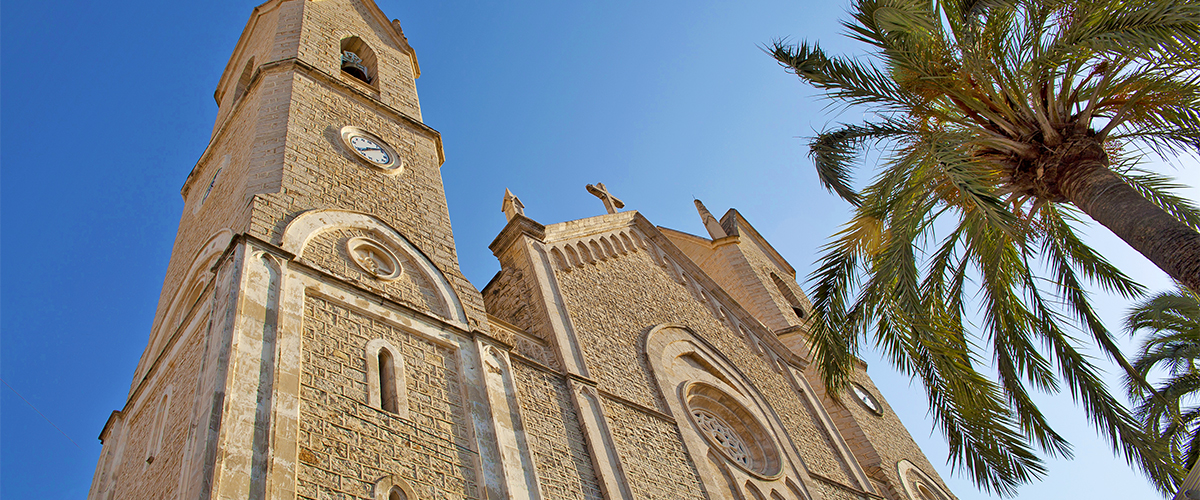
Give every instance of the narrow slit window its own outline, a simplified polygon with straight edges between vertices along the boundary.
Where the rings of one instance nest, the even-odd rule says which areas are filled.
[[[807,312],[800,300],[787,284],[775,274],[771,273],[772,280],[777,287],[780,293],[788,303],[793,312],[798,319],[804,321],[807,317]]]
[[[370,407],[395,415],[400,418],[408,419],[407,381],[402,351],[384,339],[375,339],[368,342],[365,350],[367,395],[366,402]]]
[[[379,372],[379,384],[381,400],[381,406],[383,410],[392,413],[398,413],[397,394],[395,380],[394,358],[388,349],[381,349],[378,354]]]
[[[168,392],[161,397],[155,410],[155,415],[151,429],[150,440],[147,452],[146,465],[152,464],[160,453],[163,441],[169,415],[170,392],[168,387]]]
[[[236,85],[234,95],[234,101],[235,103],[240,100],[247,90],[252,80],[254,69],[255,71],[254,57],[251,57],[246,64],[242,73]]]

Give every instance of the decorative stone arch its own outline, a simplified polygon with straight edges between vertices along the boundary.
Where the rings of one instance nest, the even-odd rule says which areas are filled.
[[[361,229],[371,233],[394,250],[404,252],[434,289],[446,307],[449,321],[457,323],[460,328],[467,329],[467,320],[461,301],[445,276],[433,263],[430,259],[398,231],[373,216],[363,213],[331,209],[326,210],[312,210],[301,214],[288,224],[282,237],[281,248],[299,257],[310,241],[319,234],[334,229]]]
[[[372,496],[373,500],[420,500],[411,486],[398,475],[394,474],[390,474],[377,480],[373,487]]]
[[[209,239],[197,252],[182,281],[182,285],[176,290],[159,326],[160,331],[178,328],[184,317],[195,304],[213,276],[211,270],[216,261],[227,249],[233,237],[233,232],[228,229],[223,229],[212,235]]]
[[[409,419],[406,370],[402,352],[385,339],[373,339],[366,344],[364,353],[367,365],[367,404],[374,408],[392,413],[403,419]],[[391,366],[381,365],[381,360],[390,361]]]
[[[629,252],[637,252],[637,246],[633,242],[629,236],[629,235],[622,231],[619,235],[622,241],[624,246],[628,249]]]
[[[255,63],[255,57],[251,56],[247,62],[236,84],[233,99],[234,103],[238,102],[248,89],[252,80],[256,68]]]
[[[687,450],[697,468],[706,489],[714,499],[764,498],[772,493],[786,500],[804,500],[812,497],[804,486],[812,482],[795,447],[791,442],[777,416],[761,394],[734,365],[686,326],[665,323],[648,330],[644,342],[645,354],[669,413],[674,417]]]
[[[770,275],[781,296],[782,296],[797,318],[801,321],[807,321],[808,317],[808,313],[804,305],[786,282],[773,272]]]
[[[570,267],[576,267],[582,265],[582,262],[579,257],[577,253],[571,244],[567,244],[563,247],[569,260]]]
[[[588,243],[592,254],[595,256],[595,260],[606,260],[608,256],[604,250],[598,242],[594,239],[590,239]]]
[[[561,251],[557,247],[553,247],[550,252],[554,263],[557,270],[568,270],[571,268],[568,264],[566,259]]]
[[[342,72],[370,85],[375,85],[377,80],[378,72],[377,58],[373,49],[364,41],[360,37],[351,35],[341,39],[339,53],[341,58],[340,65]]]
[[[173,385],[169,385],[150,402],[152,406],[145,408],[154,412],[148,443],[146,449],[146,457],[145,461],[147,465],[152,464],[161,453],[164,439],[170,415],[171,401],[173,393]]]
[[[897,470],[907,497],[912,500],[949,500],[953,498],[941,488],[939,484],[909,460],[905,459],[897,462]]]

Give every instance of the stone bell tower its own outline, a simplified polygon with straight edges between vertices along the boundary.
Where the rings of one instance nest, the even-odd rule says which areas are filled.
[[[805,343],[809,305],[795,279],[795,271],[739,213],[732,209],[719,221],[696,201],[709,238],[657,227],[599,183],[586,188],[603,202],[603,215],[543,225],[524,215],[524,203],[507,191],[501,208],[510,220],[490,246],[501,271],[480,291],[462,277],[440,172],[444,156],[439,133],[423,123],[415,86],[418,62],[397,21],[389,21],[371,0],[270,0],[255,8],[214,93],[219,108],[210,143],[183,185],[184,208],[153,325],[123,408],[112,413],[100,435],[103,445],[89,499],[295,499],[421,500],[436,499],[954,500],[864,372],[855,377],[854,395],[835,400],[814,377]]]
[[[483,468],[499,450],[478,437],[492,432],[482,391],[474,332],[487,326],[481,296],[460,272],[440,172],[444,157],[439,133],[423,123],[415,83],[421,69],[397,21],[390,21],[371,0],[270,0],[255,8],[213,93],[219,109],[209,145],[182,187],[184,207],[153,326],[124,407],[113,413],[100,435],[104,444],[89,499],[293,498],[321,496],[311,477],[343,474],[335,481],[354,497],[415,498],[413,491],[479,499],[482,486],[464,478],[494,473]],[[353,478],[335,470],[334,463],[349,463],[362,474]],[[417,464],[432,475],[417,475]]]

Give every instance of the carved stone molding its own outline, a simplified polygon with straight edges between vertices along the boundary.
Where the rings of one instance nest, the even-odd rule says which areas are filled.
[[[354,237],[347,240],[346,245],[347,254],[358,267],[382,281],[391,281],[400,277],[403,271],[401,261],[385,244],[370,238],[360,237]]]

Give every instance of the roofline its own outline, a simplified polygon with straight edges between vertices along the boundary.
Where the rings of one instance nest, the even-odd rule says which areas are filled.
[[[734,208],[730,208],[722,218],[721,223],[726,229],[730,236],[739,235],[744,231],[748,235],[760,243],[767,251],[769,256],[779,267],[790,275],[794,281],[796,278],[796,271],[778,251]]]
[[[277,7],[281,4],[292,0],[268,0],[253,9],[250,17],[220,77],[213,95],[214,99],[219,106],[222,98],[225,93],[232,74],[235,70],[234,61],[240,61],[244,45],[259,20],[263,15]],[[419,78],[420,70],[415,52],[403,34],[398,20],[389,21],[387,17],[373,0],[360,0],[379,24],[391,29],[383,30],[401,50],[410,56],[413,68],[414,79]]]

